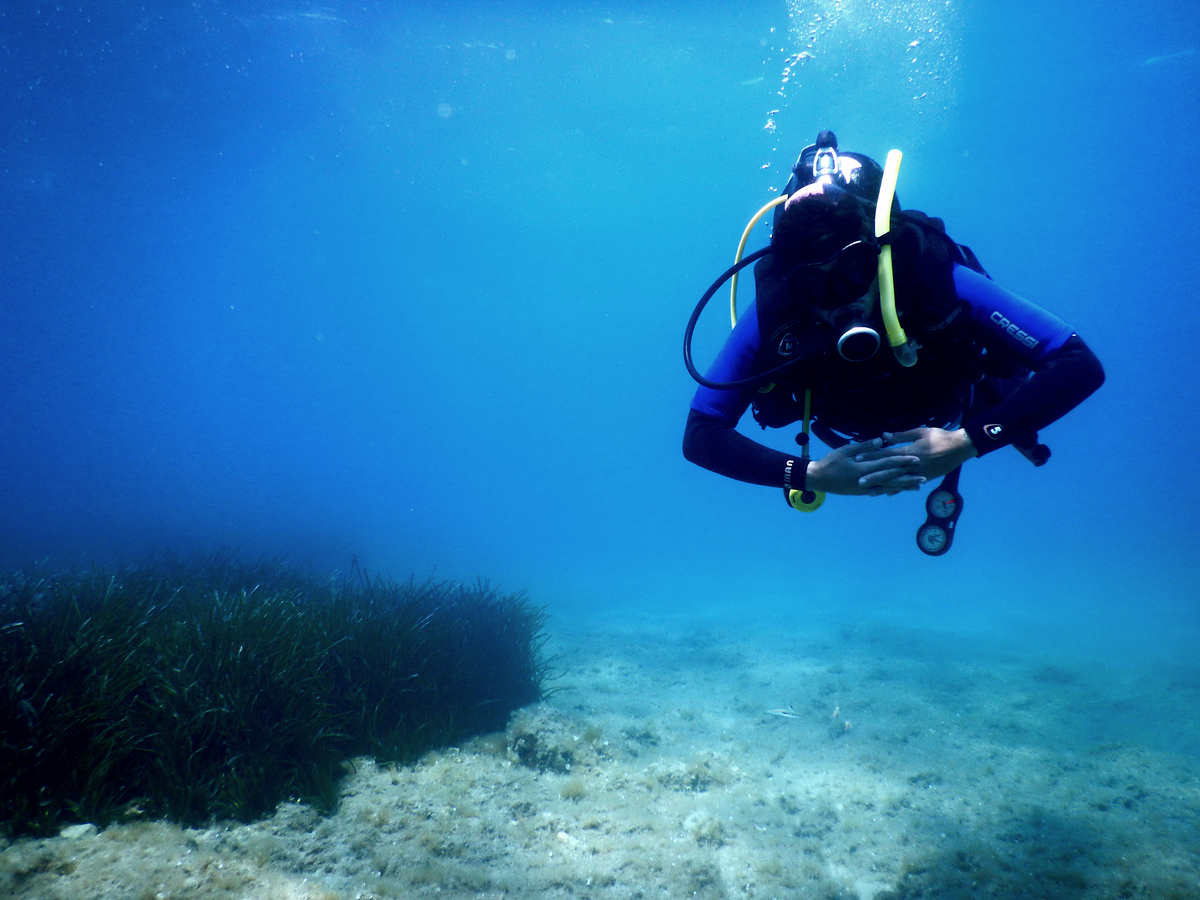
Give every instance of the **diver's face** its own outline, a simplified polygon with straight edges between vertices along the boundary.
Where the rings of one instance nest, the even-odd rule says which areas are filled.
[[[871,240],[852,240],[848,243],[830,233],[813,242],[809,251],[811,261],[800,263],[783,277],[794,298],[808,307],[822,319],[828,322],[848,320],[865,321],[877,295],[878,245]]]
[[[878,255],[881,247],[869,238],[849,239],[831,234],[825,234],[807,246],[804,256],[809,257],[793,267],[784,277],[788,289],[799,302],[817,311],[839,310],[869,293],[878,273]]]
[[[854,325],[869,322],[878,303],[878,281],[876,277],[867,288],[864,293],[833,309],[812,308],[812,312],[820,319],[836,331],[840,332]]]

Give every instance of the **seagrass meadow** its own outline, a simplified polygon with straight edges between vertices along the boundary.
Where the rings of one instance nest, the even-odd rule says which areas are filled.
[[[522,598],[482,584],[396,582],[364,575],[317,577],[278,561],[242,562],[229,553],[192,561],[161,557],[143,566],[75,571],[21,570],[0,580],[0,829],[10,836],[51,834],[73,822],[101,824],[153,815],[193,826],[218,819],[249,821],[271,813],[283,799],[301,799],[325,811],[334,807],[344,762],[355,755],[400,763],[468,736],[504,729],[511,711],[541,698],[548,669],[542,653],[545,611]]]

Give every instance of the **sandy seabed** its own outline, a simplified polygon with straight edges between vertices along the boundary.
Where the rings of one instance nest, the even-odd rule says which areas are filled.
[[[349,762],[338,809],[330,817],[291,802],[266,821],[193,830],[145,820],[109,827],[75,826],[56,839],[15,841],[0,850],[0,896],[17,900],[85,898],[279,900],[382,900],[386,898],[863,898],[1200,898],[1200,662],[1135,665],[1049,655],[1016,642],[878,624],[784,628],[699,618],[596,623],[552,620],[550,651],[560,659],[552,697],[515,715],[507,731],[429,755],[411,768]]]

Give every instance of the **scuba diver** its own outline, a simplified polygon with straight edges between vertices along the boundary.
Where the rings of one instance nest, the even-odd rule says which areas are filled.
[[[901,208],[894,195],[901,154],[893,149],[884,168],[865,155],[839,151],[835,134],[824,130],[800,155],[784,194],[762,208],[746,228],[734,265],[715,282],[697,304],[685,333],[685,364],[699,386],[691,403],[682,448],[687,460],[726,477],[783,490],[785,501],[800,512],[817,510],[828,494],[883,496],[913,490],[944,476],[926,500],[927,519],[917,532],[918,548],[933,557],[949,550],[963,503],[957,484],[963,462],[1011,445],[1040,467],[1050,456],[1037,433],[1070,411],[1103,384],[1105,374],[1099,360],[1068,324],[992,281],[969,248],[953,242],[940,219]],[[692,363],[691,341],[696,322],[711,297],[730,279],[733,330],[705,376]],[[735,430],[747,407],[764,430],[801,422],[799,453],[787,454],[761,445]],[[769,246],[742,258],[742,250],[755,223],[772,208],[775,216]],[[739,317],[736,303],[737,273],[754,262],[755,300]],[[810,431],[832,449],[822,457],[810,457]]]

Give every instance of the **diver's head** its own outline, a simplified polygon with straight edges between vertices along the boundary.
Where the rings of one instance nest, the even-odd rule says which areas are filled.
[[[878,293],[874,285],[878,269],[879,244],[874,240],[871,212],[856,196],[828,182],[815,182],[795,193],[787,202],[771,236],[771,248],[786,286],[794,301],[807,308],[839,334],[838,351],[847,360],[860,361],[872,357],[879,346],[879,334],[870,324]]]
[[[813,184],[826,184],[839,187],[871,205],[876,204],[883,181],[883,169],[875,160],[861,153],[839,151],[837,137],[830,131],[821,131],[815,143],[804,148],[792,168],[792,173],[784,192],[792,195]],[[893,194],[891,210],[894,215],[900,212],[899,199]],[[775,207],[774,221],[777,226],[784,209]]]
[[[883,168],[868,156],[853,152],[839,152],[837,139],[833,132],[826,130],[818,135],[816,142],[803,150],[793,168],[795,186],[801,188],[814,183],[828,183],[842,188],[873,204],[878,197],[883,177]]]
[[[867,293],[877,274],[878,245],[874,238],[871,213],[863,203],[846,191],[828,183],[815,183],[791,195],[771,235],[771,249],[789,291],[796,301],[812,309],[830,311],[838,309]]]

